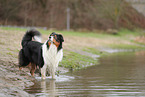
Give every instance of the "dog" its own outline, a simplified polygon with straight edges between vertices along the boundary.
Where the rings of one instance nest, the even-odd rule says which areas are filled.
[[[23,37],[22,42],[21,41],[22,48],[19,52],[19,68],[21,71],[22,67],[29,66],[27,65],[31,66],[31,68],[30,72],[33,77],[34,75],[34,73],[37,67],[39,67],[41,70],[41,75],[42,79],[46,79],[46,68],[50,69],[49,70],[50,76],[52,76],[52,79],[55,79],[55,73],[57,69],[59,62],[62,60],[63,56],[63,48],[62,44],[64,41],[63,36],[60,34],[54,33],[56,32],[51,33],[48,39],[45,43],[41,43],[41,33],[38,31],[34,29],[30,29],[32,30],[28,30]],[[33,41],[34,40],[36,41]]]

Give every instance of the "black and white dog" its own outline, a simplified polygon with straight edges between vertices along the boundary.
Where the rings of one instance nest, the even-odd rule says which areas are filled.
[[[34,29],[30,29],[32,30],[27,31],[23,38],[21,43],[22,47],[22,48],[19,53],[19,68],[21,71],[22,67],[29,66],[27,65],[31,66],[31,68],[30,72],[33,77],[36,67],[42,68],[41,69],[41,73],[42,79],[45,79],[46,77],[46,68],[50,69],[49,70],[49,72],[52,77],[52,79],[55,79],[55,73],[59,63],[62,60],[63,56],[63,51],[62,44],[64,41],[63,36],[61,34],[57,34],[54,32],[51,34],[50,35],[48,40],[44,43],[40,43],[41,41],[41,33],[38,31]],[[34,39],[35,41],[32,40]]]

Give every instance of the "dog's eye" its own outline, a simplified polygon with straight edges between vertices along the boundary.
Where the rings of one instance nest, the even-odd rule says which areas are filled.
[[[58,39],[55,41],[60,42]]]

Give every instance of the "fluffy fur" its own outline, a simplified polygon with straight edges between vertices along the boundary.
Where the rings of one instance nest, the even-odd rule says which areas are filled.
[[[52,79],[55,79],[55,73],[59,63],[62,60],[63,56],[63,51],[62,44],[64,41],[63,36],[61,34],[57,34],[53,32],[49,37],[49,39],[43,44],[44,43],[40,43],[41,39],[40,37],[41,35],[39,31],[32,29],[28,31],[27,31],[23,38],[21,43],[22,47],[22,48],[19,53],[19,68],[22,69],[22,67],[29,66],[27,65],[31,66],[31,68],[30,72],[33,77],[36,67],[42,68],[41,69],[41,73],[42,79],[45,79],[46,77],[46,68],[50,69],[49,70],[49,72],[52,77]],[[36,41],[32,41],[33,38]]]

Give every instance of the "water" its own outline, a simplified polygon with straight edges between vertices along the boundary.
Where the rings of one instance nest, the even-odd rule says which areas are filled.
[[[127,97],[131,97],[135,96],[137,97],[141,97],[145,96],[145,53],[143,52],[126,52],[124,53],[117,53],[106,56],[99,59],[100,64],[95,66],[89,67],[89,68],[74,72],[59,76],[56,80],[50,80],[49,77],[46,81],[37,78],[37,81],[36,81],[34,86],[26,88],[25,90],[29,93],[33,94],[37,97],[53,97],[57,96],[62,97],[71,97],[69,96],[78,97],[76,96],[83,97],[116,97],[120,96]]]

